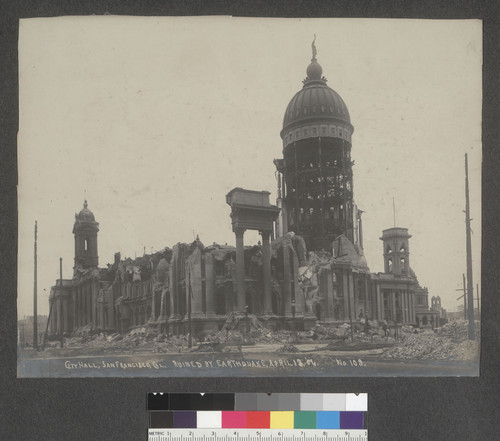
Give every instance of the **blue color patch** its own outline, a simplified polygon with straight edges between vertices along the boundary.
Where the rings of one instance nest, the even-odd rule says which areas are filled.
[[[317,411],[317,429],[340,429],[340,411]]]

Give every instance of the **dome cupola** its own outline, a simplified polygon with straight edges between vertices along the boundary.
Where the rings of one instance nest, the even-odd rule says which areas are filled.
[[[85,200],[83,206],[83,207],[79,213],[75,215],[75,219],[78,221],[83,222],[95,222],[95,218],[93,213],[92,211],[88,209],[88,205],[87,200]]]
[[[350,116],[346,105],[340,95],[327,85],[327,81],[323,75],[323,70],[316,58],[317,52],[314,39],[312,46],[312,59],[306,71],[307,76],[303,81],[303,87],[290,101],[285,112],[281,134],[284,148],[291,143],[301,139],[313,137],[331,137],[344,139],[350,142],[353,128],[350,122]]]

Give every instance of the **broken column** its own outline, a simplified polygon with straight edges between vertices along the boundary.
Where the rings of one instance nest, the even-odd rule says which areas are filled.
[[[236,238],[236,275],[237,279],[236,288],[236,310],[239,312],[245,312],[245,274],[244,251],[244,228],[235,227],[233,230],[235,234]]]
[[[203,316],[202,303],[202,287],[201,264],[201,249],[196,248],[188,259],[186,271],[186,294],[191,297],[191,315],[193,318]]]
[[[206,252],[205,257],[205,281],[206,303],[206,313],[207,317],[211,317],[215,316],[214,290],[214,260],[212,254]]]
[[[271,280],[271,265],[270,248],[270,244],[269,239],[270,235],[269,231],[264,231],[260,231],[262,238],[263,269],[264,296],[264,300],[263,305],[264,306],[263,313],[268,315],[273,313],[272,310],[272,303]]]

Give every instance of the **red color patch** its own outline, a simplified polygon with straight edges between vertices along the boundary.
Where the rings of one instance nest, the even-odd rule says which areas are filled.
[[[247,411],[247,428],[255,428],[270,429],[270,411]]]

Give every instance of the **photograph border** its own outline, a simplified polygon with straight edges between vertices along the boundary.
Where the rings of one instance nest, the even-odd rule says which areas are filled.
[[[241,4],[228,7],[226,1],[203,7],[172,2],[167,4],[152,1],[139,3],[87,2],[81,4],[71,0],[62,7],[58,2],[44,2],[40,4],[3,5],[0,24],[5,38],[0,41],[3,58],[1,86],[3,123],[0,128],[2,177],[3,190],[0,196],[1,270],[5,307],[0,310],[0,339],[5,357],[1,365],[0,386],[0,408],[5,424],[0,427],[0,438],[39,439],[41,435],[47,439],[116,439],[145,437],[147,428],[146,393],[155,390],[187,392],[212,391],[243,392],[258,391],[275,392],[286,391],[309,392],[369,392],[369,433],[374,439],[397,440],[406,438],[453,439],[484,439],[497,433],[495,414],[498,404],[498,367],[500,362],[498,345],[499,301],[497,296],[500,238],[498,223],[500,208],[498,197],[500,186],[497,172],[500,168],[500,155],[496,142],[499,138],[498,115],[500,111],[498,97],[500,70],[497,50],[499,39],[498,19],[499,11],[496,2],[449,2],[444,6],[429,1],[405,2],[393,7],[368,6],[363,2],[353,2],[335,7],[313,2],[284,5]],[[90,14],[169,15],[228,14],[254,16],[282,16],[284,10],[295,16],[360,16],[430,18],[480,18],[484,20],[483,135],[483,221],[482,278],[483,305],[481,369],[479,378],[315,378],[301,379],[247,378],[188,379],[182,378],[138,379],[80,379],[62,380],[58,386],[50,379],[16,379],[16,280],[17,220],[16,184],[17,180],[16,150],[17,122],[17,42],[18,18],[23,17]],[[136,422],[144,415],[142,426]]]

